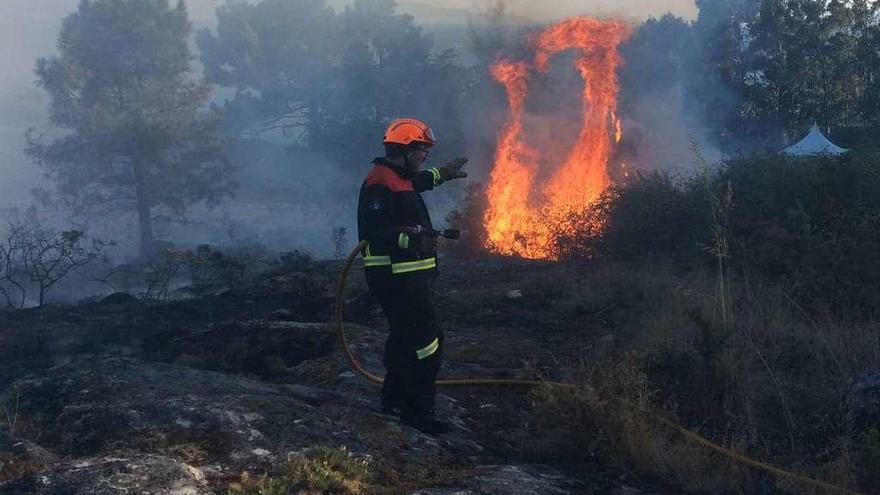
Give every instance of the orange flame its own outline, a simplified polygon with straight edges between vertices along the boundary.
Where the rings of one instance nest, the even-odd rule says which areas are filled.
[[[509,105],[508,119],[500,135],[488,189],[488,206],[484,220],[487,231],[487,248],[500,254],[549,259],[557,258],[553,233],[566,232],[565,221],[569,214],[579,212],[595,201],[610,184],[607,165],[612,149],[612,135],[618,143],[623,134],[616,113],[618,90],[617,69],[622,61],[616,48],[629,36],[630,26],[618,21],[605,22],[585,17],[578,17],[552,25],[534,38],[535,54],[532,67],[524,62],[499,61],[491,69],[492,76],[505,87]],[[550,58],[560,52],[572,49],[579,51],[574,64],[584,82],[581,130],[575,144],[566,157],[543,184],[535,184],[539,153],[523,141],[524,104],[528,94],[527,82],[530,68],[546,72]]]

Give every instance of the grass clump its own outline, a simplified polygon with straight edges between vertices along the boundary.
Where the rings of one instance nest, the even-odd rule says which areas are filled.
[[[317,495],[321,494],[346,495],[357,495],[365,493],[368,486],[369,469],[367,461],[354,455],[344,447],[335,448],[325,447],[318,447],[293,454],[279,466],[277,474],[252,477],[245,472],[239,482],[231,484],[225,495]]]

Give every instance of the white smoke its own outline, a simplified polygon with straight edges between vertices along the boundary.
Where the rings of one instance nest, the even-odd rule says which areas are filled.
[[[0,20],[0,64],[4,69],[0,74],[0,181],[0,212],[13,207],[24,209],[31,203],[30,189],[46,186],[42,171],[23,154],[25,131],[31,126],[42,132],[51,128],[48,121],[48,100],[44,91],[34,85],[36,77],[33,71],[37,58],[55,56],[57,36],[63,18],[76,10],[80,0],[3,0],[4,13]],[[670,12],[690,20],[696,15],[693,0],[618,0],[612,3],[605,0],[546,0],[539,2],[524,0],[507,0],[508,12],[513,16],[543,23],[575,15],[593,15],[607,17],[624,17],[636,21]],[[462,53],[462,63],[468,63],[466,42],[468,16],[485,10],[494,0],[398,0],[398,11],[410,13],[429,32],[436,32],[438,50],[451,47]],[[216,26],[215,9],[229,0],[185,0],[195,29]],[[352,4],[354,0],[328,0],[328,6],[338,10]],[[339,183],[338,177],[325,180],[329,184]],[[440,29],[441,24],[447,26],[445,31]]]
[[[507,11],[514,16],[527,18],[536,22],[543,23],[578,15],[587,15],[622,18],[636,20],[644,20],[651,16],[658,17],[668,13],[690,20],[695,19],[697,12],[694,0],[618,0],[614,1],[602,0],[545,0],[537,3],[532,0],[504,0]],[[425,18],[429,11],[437,15],[439,9],[449,12],[454,11],[480,12],[497,0],[399,0],[398,4],[401,10],[412,13],[419,22],[430,24],[438,19]],[[353,0],[331,0],[327,3],[336,8],[342,8],[353,3]]]

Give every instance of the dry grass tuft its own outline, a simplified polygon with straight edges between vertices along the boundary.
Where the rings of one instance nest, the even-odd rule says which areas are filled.
[[[717,280],[711,272],[697,270],[685,273],[655,265],[602,264],[581,273],[570,270],[569,280],[558,283],[567,293],[554,296],[555,306],[599,308],[613,300],[616,306],[607,312],[605,324],[614,337],[614,350],[585,356],[574,372],[580,377],[577,392],[546,388],[533,392],[536,439],[530,447],[538,457],[554,459],[603,459],[663,478],[689,493],[809,493],[809,486],[780,483],[769,475],[751,471],[690,443],[640,411],[650,410],[672,414],[684,425],[721,444],[729,446],[747,455],[852,489],[878,489],[869,473],[880,472],[880,436],[875,444],[863,440],[855,450],[846,434],[841,399],[854,379],[871,370],[880,369],[880,334],[875,321],[852,320],[839,316],[808,316],[777,284],[758,283],[729,275],[727,281],[729,319],[717,318]]]
[[[369,473],[367,461],[354,455],[344,447],[336,448],[319,447],[295,454],[279,467],[279,473],[273,476],[265,475],[254,478],[245,472],[239,482],[232,484],[227,491],[226,495],[287,495],[291,494],[308,495],[317,495],[329,493],[341,495],[357,495],[365,493],[368,486],[367,481]]]

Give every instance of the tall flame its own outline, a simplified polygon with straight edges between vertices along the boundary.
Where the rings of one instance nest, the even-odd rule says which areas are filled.
[[[565,221],[569,214],[579,212],[597,199],[610,182],[606,166],[612,151],[612,135],[617,143],[623,134],[616,112],[619,88],[617,70],[622,61],[617,48],[630,34],[629,25],[615,21],[606,22],[579,16],[553,25],[534,37],[535,54],[532,64],[502,60],[491,67],[491,75],[505,87],[509,106],[509,117],[499,137],[494,164],[487,191],[489,204],[484,218],[488,247],[497,253],[532,258],[556,258],[553,235],[566,231]],[[561,51],[577,49],[574,65],[584,82],[582,120],[579,136],[567,156],[542,184],[536,184],[539,152],[526,144],[523,134],[524,105],[529,92],[527,84],[530,70],[547,71],[549,60]]]

